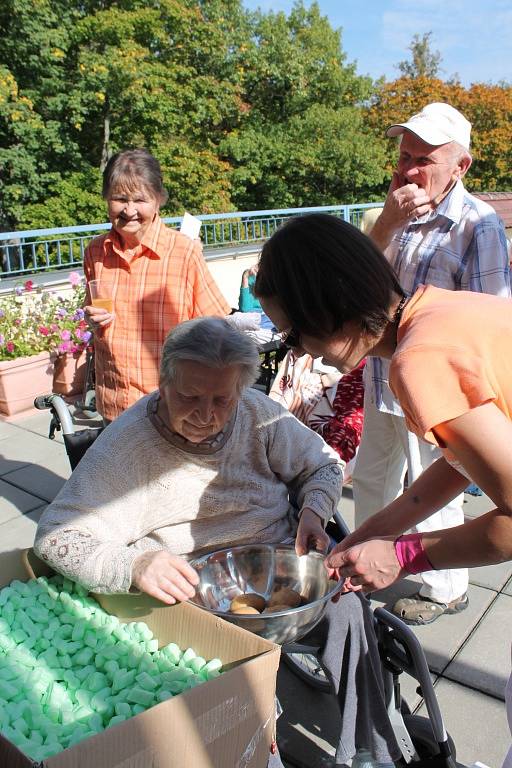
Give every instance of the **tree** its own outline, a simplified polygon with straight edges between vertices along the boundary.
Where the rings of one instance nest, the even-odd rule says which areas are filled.
[[[382,136],[389,125],[400,122],[421,110],[426,104],[437,101],[446,102],[459,109],[472,124],[471,151],[473,163],[465,182],[468,189],[475,191],[504,191],[512,189],[512,85],[497,85],[475,84],[467,89],[460,84],[427,77],[409,78],[403,77],[391,82],[382,83],[368,108],[366,118],[376,136]],[[397,144],[389,139],[387,150],[387,170],[389,175],[396,162]]]
[[[361,119],[360,104],[371,95],[371,79],[355,75],[355,65],[346,63],[341,44],[341,32],[332,29],[315,2],[307,10],[301,2],[296,2],[288,18],[284,13],[254,14],[254,38],[247,52],[246,76],[244,83],[244,111],[240,126],[228,134],[220,146],[220,151],[232,168],[233,200],[238,208],[245,209],[328,204],[366,200],[374,186],[382,184],[384,157],[383,141],[370,134]]]
[[[402,76],[410,78],[417,78],[422,77],[433,78],[437,78],[441,70],[440,65],[442,58],[439,51],[432,51],[430,47],[431,43],[432,32],[430,31],[420,36],[419,34],[414,35],[410,45],[408,47],[412,55],[412,61],[403,60],[396,65]]]

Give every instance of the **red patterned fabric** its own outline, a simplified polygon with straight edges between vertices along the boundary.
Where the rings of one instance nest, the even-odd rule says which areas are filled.
[[[363,426],[363,402],[364,398],[363,369],[366,361],[362,361],[358,367],[342,377],[339,383],[333,405],[334,414],[323,426],[319,431],[327,443],[338,453],[340,457],[348,463],[355,455],[360,442]]]

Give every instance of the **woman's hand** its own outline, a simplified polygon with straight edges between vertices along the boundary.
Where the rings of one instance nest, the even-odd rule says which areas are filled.
[[[312,550],[323,552],[327,551],[330,541],[328,534],[324,530],[321,518],[312,510],[308,508],[304,508],[301,512],[295,543],[295,549],[298,556],[306,554]]]
[[[361,589],[368,591],[383,589],[403,577],[405,573],[400,565],[395,552],[394,538],[384,539],[372,539],[345,549],[343,542],[332,550],[327,557],[325,563],[330,573],[334,571],[339,578],[346,578],[345,587]]]
[[[249,277],[257,275],[258,269],[258,265],[256,264],[251,267],[243,271],[242,275],[242,279],[241,283],[242,287],[247,288],[249,287]]]
[[[100,328],[108,326],[114,320],[114,314],[106,311],[105,309],[89,305],[84,307],[85,317],[91,330],[96,331]]]
[[[195,587],[199,582],[199,578],[196,572],[183,557],[172,555],[164,550],[146,552],[134,561],[132,571],[132,586],[168,604],[174,604],[178,601],[185,601],[194,596],[195,592]]]

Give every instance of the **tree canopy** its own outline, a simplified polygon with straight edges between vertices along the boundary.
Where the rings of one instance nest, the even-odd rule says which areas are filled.
[[[308,8],[299,0],[290,13],[247,12],[237,0],[2,0],[0,16],[0,230],[92,223],[105,220],[105,205],[100,196],[101,172],[108,158],[118,150],[145,146],[160,160],[169,197],[165,213],[204,212],[360,202],[383,199],[393,160],[393,143],[384,137],[386,124],[408,116],[431,100],[446,100],[462,110],[474,124],[474,165],[470,175],[475,188],[490,190],[511,187],[511,87],[477,84],[466,90],[460,84],[439,79],[440,54],[430,51],[430,34],[414,37],[410,47],[412,61],[398,64],[403,76],[390,83],[360,76],[343,51],[341,30],[334,30],[315,2]]]

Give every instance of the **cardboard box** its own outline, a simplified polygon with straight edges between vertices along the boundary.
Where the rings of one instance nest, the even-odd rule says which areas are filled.
[[[121,595],[116,596],[95,596],[107,612],[116,614],[121,620],[146,622],[162,645],[175,641],[181,648],[193,647],[196,652],[206,658],[220,657],[228,671],[218,677],[157,705],[146,711],[75,745],[40,763],[32,761],[0,734],[0,768],[141,768],[265,768],[275,731],[275,687],[280,654],[279,647],[189,604],[168,607],[145,595]],[[19,560],[14,564],[12,556],[9,560],[0,559],[0,588],[20,576]],[[48,575],[48,569],[32,554],[25,564],[34,568],[34,575]]]

